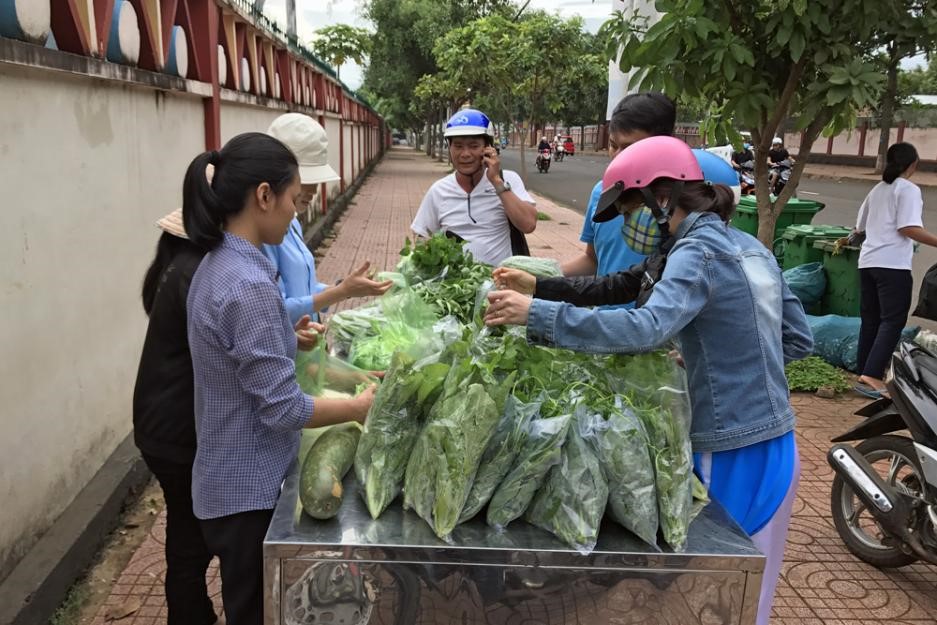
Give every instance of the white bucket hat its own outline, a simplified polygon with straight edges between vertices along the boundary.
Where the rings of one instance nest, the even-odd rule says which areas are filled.
[[[302,184],[317,184],[340,180],[340,176],[328,165],[328,139],[325,129],[316,121],[307,115],[299,113],[286,113],[276,118],[269,127],[267,133],[285,144],[295,155],[299,164],[300,179]]]

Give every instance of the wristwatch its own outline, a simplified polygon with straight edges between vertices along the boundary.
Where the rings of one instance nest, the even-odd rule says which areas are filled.
[[[511,184],[505,180],[499,189],[496,185],[495,188],[496,194],[499,195],[511,190]]]

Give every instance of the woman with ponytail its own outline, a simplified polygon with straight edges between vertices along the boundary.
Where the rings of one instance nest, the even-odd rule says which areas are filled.
[[[193,278],[187,298],[187,328],[194,375],[197,448],[193,466],[192,503],[209,551],[219,557],[224,609],[227,625],[259,625],[263,624],[262,543],[288,466],[297,456],[301,429],[354,420],[362,422],[373,399],[373,387],[352,400],[313,398],[303,393],[296,382],[294,360],[298,342],[278,287],[276,269],[261,250],[263,245],[280,245],[294,217],[301,188],[297,158],[279,140],[262,133],[245,133],[232,138],[220,152],[205,152],[193,160],[184,179],[183,217],[188,238],[207,251]],[[210,183],[205,176],[209,164],[215,169]]]
[[[879,398],[886,391],[884,376],[889,360],[899,341],[911,306],[913,283],[911,268],[914,242],[937,247],[937,237],[922,227],[923,200],[921,190],[909,180],[918,166],[918,153],[910,143],[896,143],[888,148],[882,180],[870,192],[861,205],[857,219],[856,232],[864,235],[858,263],[860,278],[860,307],[861,325],[858,348],[858,364],[860,375],[855,391],[872,398]]]
[[[517,270],[496,269],[492,275],[501,290],[490,293],[487,325],[526,325],[529,342],[592,353],[642,353],[676,342],[685,361],[692,412],[691,436],[696,474],[767,558],[756,624],[768,624],[800,471],[794,432],[795,421],[784,370],[785,363],[808,356],[812,351],[812,338],[802,306],[784,282],[774,256],[757,239],[727,225],[733,211],[733,191],[726,185],[709,181],[686,143],[671,137],[652,137],[637,142],[616,156],[603,176],[603,190],[593,220],[601,222],[623,215],[622,235],[631,249],[656,248],[650,259],[626,272],[603,277],[538,279]],[[605,310],[581,307],[624,303],[637,299],[638,308]]]
[[[192,466],[196,451],[193,373],[186,328],[186,300],[190,283],[206,251],[188,240],[182,225],[182,211],[178,209],[156,221],[162,231],[155,256],[144,278],[142,290],[143,307],[149,319],[133,395],[133,418],[134,440],[146,464],[158,481],[164,495],[166,514],[165,556],[167,567],[164,583],[169,625],[212,625],[217,619],[206,585],[206,573],[211,557],[192,507]]]

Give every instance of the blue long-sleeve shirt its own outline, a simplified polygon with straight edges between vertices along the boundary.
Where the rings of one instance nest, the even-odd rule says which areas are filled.
[[[188,336],[194,373],[197,450],[193,468],[193,499],[195,516],[206,520],[246,511],[273,509],[288,466],[298,452],[300,431],[313,415],[313,398],[303,393],[296,381],[294,360],[297,346],[295,334],[276,283],[276,269],[258,248],[245,240],[225,232],[223,243],[206,255],[193,278],[187,299]]]
[[[319,315],[314,310],[314,296],[329,286],[317,281],[314,257],[306,245],[300,223],[294,217],[282,243],[278,245],[263,245],[262,252],[274,265],[279,275],[277,282],[290,320],[294,324],[304,315],[309,315],[316,321]]]

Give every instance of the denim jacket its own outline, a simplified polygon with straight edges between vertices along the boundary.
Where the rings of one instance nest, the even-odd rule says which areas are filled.
[[[713,213],[692,213],[679,226],[662,276],[644,306],[633,310],[590,310],[559,302],[534,299],[528,317],[529,342],[594,353],[638,353],[654,350],[677,338],[686,364],[693,417],[691,436],[694,452],[716,452],[740,448],[780,436],[793,430],[795,420],[784,370],[785,363],[809,356],[814,345],[801,302],[790,292],[771,253],[756,238],[728,226]]]

